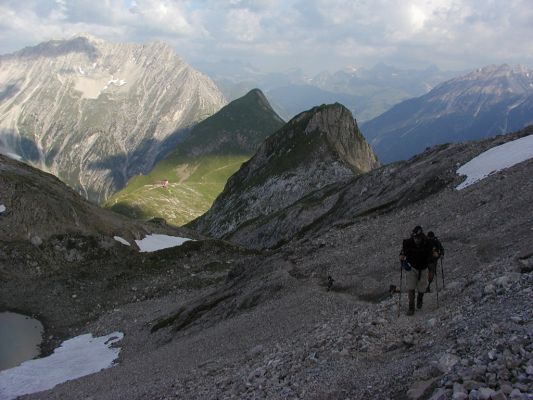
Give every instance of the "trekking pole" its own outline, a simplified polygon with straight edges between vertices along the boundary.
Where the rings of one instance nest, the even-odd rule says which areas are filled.
[[[445,287],[444,275],[443,262],[443,257],[441,257],[441,266],[442,278],[443,290]]]
[[[436,291],[437,307],[438,309],[439,307],[439,292],[438,283],[437,268],[435,271],[435,275]]]
[[[403,280],[403,267],[400,263],[401,276],[400,274],[400,285],[398,305],[398,318],[400,317],[401,305],[402,284]]]

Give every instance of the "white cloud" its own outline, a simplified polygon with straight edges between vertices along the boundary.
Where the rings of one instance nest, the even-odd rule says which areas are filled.
[[[235,58],[267,67],[280,69],[297,66],[319,70],[336,64],[340,69],[345,64],[368,65],[383,61],[399,65],[420,66],[435,63],[446,68],[469,68],[491,63],[518,63],[533,64],[533,1],[529,0],[356,0],[233,0],[229,1],[207,0],[102,0],[96,8],[93,2],[86,0],[27,0],[23,2],[3,0],[0,6],[0,52],[4,53],[48,39],[68,36],[81,31],[117,41],[136,41],[165,40],[175,46],[179,54],[190,62],[209,58],[213,60]]]
[[[245,42],[252,42],[258,38],[261,34],[260,17],[258,14],[247,9],[236,9],[229,11],[226,17],[226,25],[225,29],[229,33],[230,37],[235,37],[237,40]]]

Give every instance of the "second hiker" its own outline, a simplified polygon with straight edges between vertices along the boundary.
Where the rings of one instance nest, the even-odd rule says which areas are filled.
[[[427,238],[430,242],[433,248],[433,253],[430,261],[428,265],[428,284],[426,290],[426,294],[431,292],[430,286],[433,280],[436,275],[437,266],[439,258],[444,257],[444,248],[439,240],[431,230],[427,234]]]

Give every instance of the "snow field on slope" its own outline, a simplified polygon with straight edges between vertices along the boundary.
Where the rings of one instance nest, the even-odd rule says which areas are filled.
[[[152,234],[147,236],[141,240],[135,240],[139,248],[140,252],[151,252],[163,249],[182,245],[184,242],[192,240],[188,238],[178,237],[160,234]]]
[[[131,246],[129,242],[123,238],[119,236],[114,236],[113,239],[119,242],[124,245],[129,246]]]
[[[525,137],[494,147],[482,153],[459,168],[456,172],[460,175],[466,175],[466,180],[456,187],[457,191],[463,189],[481,180],[494,173],[513,166],[529,159],[533,157],[533,134]]]
[[[61,383],[95,373],[112,366],[114,360],[119,356],[120,348],[112,348],[111,345],[123,339],[123,332],[114,332],[108,335],[94,338],[91,334],[84,334],[65,341],[50,356],[27,361],[16,367],[0,372],[0,400],[10,400],[22,395],[34,393],[50,389]]]

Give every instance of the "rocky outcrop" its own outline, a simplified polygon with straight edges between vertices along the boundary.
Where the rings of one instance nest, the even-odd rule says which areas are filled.
[[[404,101],[381,115],[361,125],[361,129],[382,163],[386,163],[409,158],[430,146],[450,142],[463,142],[467,140],[476,140],[504,133],[513,132],[533,123],[533,71],[521,66],[512,67],[507,65],[483,67],[463,76],[442,83],[425,95]]]
[[[89,199],[101,201],[123,186],[131,176],[149,171],[155,162],[175,147],[191,126],[219,110],[225,103],[223,96],[209,78],[194,70],[180,59],[169,45],[162,43],[139,44],[125,43],[111,43],[85,35],[66,40],[50,41],[12,54],[0,56],[0,152],[17,154],[24,160],[55,175]]]
[[[254,219],[266,217],[304,197],[311,192],[335,182],[343,182],[358,174],[370,171],[378,165],[378,161],[359,131],[350,111],[339,104],[316,107],[295,117],[281,129],[265,141],[251,160],[245,163],[238,172],[231,177],[224,190],[207,213],[192,223],[191,227],[209,235],[226,238],[230,236],[240,243],[249,243],[253,236],[248,235],[246,239],[235,236],[235,232],[244,227],[254,226]]]

